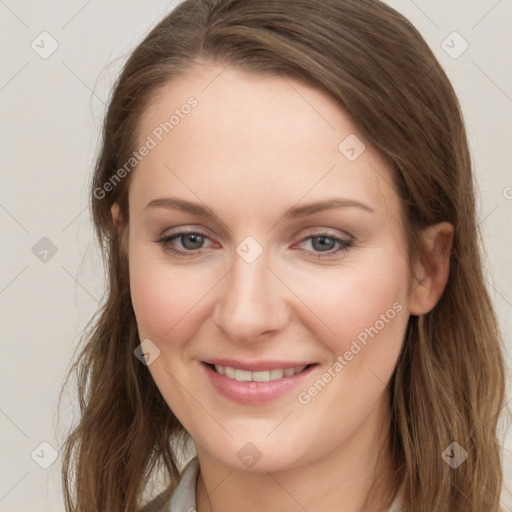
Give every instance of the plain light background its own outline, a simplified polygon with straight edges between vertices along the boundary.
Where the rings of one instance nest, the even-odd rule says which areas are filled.
[[[2,340],[0,418],[1,443],[0,511],[63,511],[58,453],[72,417],[73,396],[64,401],[61,423],[57,425],[57,398],[81,331],[97,309],[103,290],[103,272],[89,217],[87,190],[104,109],[113,82],[122,64],[139,41],[178,2],[121,0],[52,0],[48,2],[0,0],[1,43],[3,63],[0,75],[2,185],[0,195],[0,221],[2,229],[3,251],[0,279],[1,334]],[[389,4],[405,15],[422,33],[445,69],[459,96],[466,120],[479,190],[478,207],[486,254],[487,279],[507,345],[507,366],[512,367],[511,319],[512,297],[510,254],[512,246],[512,201],[511,144],[512,82],[510,62],[512,7],[508,0],[414,0],[388,0]],[[502,497],[504,511],[512,511],[512,430],[504,440],[505,479],[509,487]],[[510,384],[507,398],[512,405]],[[48,56],[53,44],[58,48]]]

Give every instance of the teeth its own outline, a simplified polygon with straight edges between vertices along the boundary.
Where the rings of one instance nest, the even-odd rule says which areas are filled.
[[[252,380],[256,382],[266,382],[270,380],[271,379],[270,372],[271,371],[255,371],[257,372],[252,372]]]
[[[270,379],[272,380],[276,380],[284,377],[284,370],[278,369],[273,369],[271,370],[270,371]]]
[[[224,375],[228,378],[242,382],[266,382],[281,379],[284,377],[290,377],[299,373],[304,370],[305,366],[301,366],[296,368],[278,369],[273,369],[265,371],[258,371],[252,372],[231,367],[224,367],[219,365],[215,365],[215,369],[219,374]]]
[[[235,369],[235,372],[234,379],[238,381],[244,381],[244,382],[253,380],[252,379],[252,374],[251,372],[239,369]]]

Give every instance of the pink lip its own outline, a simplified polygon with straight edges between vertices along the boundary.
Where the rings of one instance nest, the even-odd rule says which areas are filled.
[[[266,403],[277,399],[289,392],[303,381],[305,377],[313,371],[317,365],[312,365],[296,375],[272,381],[264,382],[240,382],[219,374],[207,364],[201,363],[200,365],[206,373],[209,380],[213,386],[220,394],[229,399],[238,403],[256,405]],[[223,366],[232,366],[241,369],[247,369],[248,366],[252,367],[258,367],[260,370],[252,370],[248,369],[248,371],[262,371],[277,368],[293,368],[303,365],[293,363],[293,365],[282,365],[282,363],[271,362],[271,366],[266,362],[259,365],[251,364],[244,367],[238,363],[231,362],[231,364],[214,363]]]
[[[306,366],[313,363],[310,361],[301,362],[301,361],[296,362],[280,360],[271,360],[248,362],[238,360],[226,359],[210,359],[203,361],[205,363],[236,368],[248,371],[263,371],[275,369],[281,369],[296,368],[302,366]]]

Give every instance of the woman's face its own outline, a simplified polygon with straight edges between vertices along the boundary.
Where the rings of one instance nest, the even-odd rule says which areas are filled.
[[[409,315],[411,278],[401,234],[401,203],[392,186],[391,165],[366,141],[350,118],[324,93],[287,78],[253,76],[226,67],[198,66],[158,94],[144,113],[139,132],[140,160],[129,190],[129,261],[131,294],[141,340],[149,359],[149,370],[166,402],[196,442],[198,451],[230,467],[275,470],[301,465],[343,450],[348,455],[363,446],[370,446],[385,428],[389,405],[388,384],[401,348]]]

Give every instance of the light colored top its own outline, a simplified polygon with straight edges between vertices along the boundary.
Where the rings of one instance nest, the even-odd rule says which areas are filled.
[[[197,457],[193,457],[186,465],[182,473],[182,477],[178,486],[175,490],[170,500],[161,508],[151,508],[149,512],[196,512],[196,506],[195,493],[197,478],[199,474],[199,462]],[[399,496],[397,495],[391,506],[387,512],[403,512],[400,506]]]

